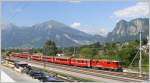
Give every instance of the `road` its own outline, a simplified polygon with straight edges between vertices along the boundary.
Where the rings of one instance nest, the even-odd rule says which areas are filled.
[[[15,80],[14,80],[3,71],[1,71],[1,82],[15,82]]]
[[[1,71],[1,82],[28,82],[26,83],[31,82],[32,83],[33,82],[37,82],[35,83],[40,82],[36,79],[33,79],[33,78],[25,74],[20,73],[16,71],[14,71],[14,69],[9,68],[2,65],[0,65]],[[6,77],[7,80],[5,80]]]

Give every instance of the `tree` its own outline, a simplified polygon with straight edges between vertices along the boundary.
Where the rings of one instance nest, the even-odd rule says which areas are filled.
[[[27,51],[30,53],[42,53],[42,48],[33,48]]]
[[[123,49],[119,51],[118,56],[119,54],[122,59],[123,64],[124,66],[128,66],[130,63],[129,58],[130,60],[131,53],[133,52],[133,48],[123,48]]]
[[[102,47],[101,46],[99,42],[97,42],[93,44],[92,43],[91,47],[96,48]]]
[[[98,50],[97,49],[89,48],[82,48],[80,52],[81,56],[79,57],[83,58],[87,58],[92,59],[95,57],[96,57],[97,53],[98,55]]]
[[[148,41],[147,39],[143,39],[142,41],[143,45],[145,45],[149,42]]]
[[[6,56],[11,56],[9,55],[13,52],[9,51],[6,53]]]
[[[56,56],[57,52],[57,48],[55,42],[51,41],[52,40],[47,40],[44,45],[43,48],[43,54],[45,55],[52,56]]]

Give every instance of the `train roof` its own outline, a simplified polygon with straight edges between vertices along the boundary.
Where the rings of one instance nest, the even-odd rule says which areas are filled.
[[[42,55],[42,57],[54,57],[52,56]]]
[[[121,62],[116,60],[111,60],[103,59],[99,59],[99,61],[104,61],[115,62]]]
[[[82,60],[89,60],[91,59],[79,58],[73,58],[71,59]]]
[[[53,56],[56,58],[63,58],[68,59],[72,57],[60,56]]]
[[[33,56],[43,56],[45,55],[39,54],[33,53],[35,54],[30,54]]]

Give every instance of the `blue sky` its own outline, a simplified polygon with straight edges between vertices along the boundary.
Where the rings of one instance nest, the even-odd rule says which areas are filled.
[[[125,2],[117,1],[119,2],[107,2],[109,1],[103,2],[99,1],[95,2],[67,2],[63,1],[65,2],[3,2],[2,7],[2,15],[4,22],[10,22],[15,24],[19,26],[31,26],[38,23],[44,22],[50,20],[54,20],[65,23],[66,24],[82,31],[87,32],[93,34],[104,34],[104,35],[111,31],[114,28],[117,21],[123,19],[128,20],[133,19],[139,17],[147,17],[148,15],[148,3],[144,2],[127,1]]]

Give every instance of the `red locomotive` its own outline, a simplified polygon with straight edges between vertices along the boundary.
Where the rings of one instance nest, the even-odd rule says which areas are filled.
[[[106,69],[118,71],[122,71],[122,68],[119,61],[109,60],[102,59],[100,60],[93,59],[91,62],[91,66],[97,68],[102,69]]]
[[[91,59],[93,60],[89,59],[74,58],[64,57],[59,57],[47,56],[43,56],[35,54],[20,53],[16,53],[12,55],[14,55],[14,57],[23,58],[28,59],[26,58],[31,58],[31,60],[42,61],[44,61],[54,63],[66,65],[69,65],[81,67],[86,67],[95,68],[111,70],[118,71],[122,71],[122,67],[119,61],[110,60],[100,59],[96,60],[98,59]]]

